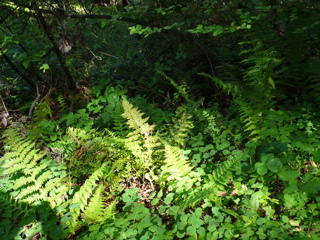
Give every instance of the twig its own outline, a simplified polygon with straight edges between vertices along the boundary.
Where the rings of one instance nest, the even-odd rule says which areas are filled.
[[[3,100],[2,96],[0,95],[1,100],[5,110],[7,113],[9,117],[9,113]]]
[[[39,99],[41,95],[40,96],[38,85],[36,85],[36,88],[37,96],[33,103],[32,104],[29,110],[29,113],[28,118],[31,119],[32,114],[34,107],[36,103],[36,101],[37,103]]]
[[[98,52],[104,55],[112,57],[117,59],[123,61],[122,59],[113,55],[102,52]],[[90,51],[91,51],[91,50],[90,49]]]

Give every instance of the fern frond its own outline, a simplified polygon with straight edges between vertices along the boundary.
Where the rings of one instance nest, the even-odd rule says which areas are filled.
[[[248,135],[254,138],[253,140],[256,141],[259,139],[259,123],[264,120],[263,119],[261,110],[256,108],[252,106],[244,100],[238,99],[236,99],[235,102],[237,104],[239,112],[240,112],[240,117],[241,121],[245,124],[244,126],[244,130],[250,133]]]
[[[159,73],[163,76],[168,80],[169,80],[171,84],[175,87],[184,99],[185,99],[187,103],[189,103],[194,102],[190,99],[187,88],[188,87],[180,85],[173,80],[173,79],[168,76],[163,72],[162,71],[158,71],[158,73]]]
[[[61,93],[56,99],[59,104],[59,107],[62,109],[66,109],[67,107],[67,103],[65,98]]]
[[[89,204],[85,208],[83,212],[84,214],[84,218],[90,219],[92,221],[98,221],[98,222],[102,220],[103,209],[104,207],[103,195],[102,193],[104,189],[104,187],[101,183],[96,189],[96,190],[90,200]]]
[[[85,130],[78,128],[68,127],[66,131],[67,135],[72,138],[73,141],[78,143],[82,143],[86,141],[87,140],[92,138],[92,135],[88,134]]]
[[[17,130],[11,130],[7,131],[14,134],[9,136],[14,136],[14,140],[5,141],[7,145],[9,141],[11,144],[11,152],[6,153],[0,160],[0,162],[3,161],[1,168],[3,168],[2,174],[9,178],[13,177],[17,172],[21,177],[15,181],[15,183],[12,187],[12,191],[19,191],[15,198],[29,203],[33,203],[37,201],[48,201],[52,207],[58,205],[57,200],[69,190],[64,184],[65,169],[61,168],[53,172],[49,165],[53,162],[43,159],[46,154],[42,151],[36,149],[34,141],[17,134]],[[57,194],[51,194],[52,190],[59,188],[61,190],[55,193]],[[15,147],[17,143],[23,143],[19,146]],[[6,133],[5,136],[9,137]],[[55,161],[53,164],[57,164]],[[61,186],[65,186],[62,189]]]
[[[177,192],[185,190],[190,189],[195,182],[200,178],[197,172],[193,171],[193,167],[189,163],[185,155],[181,151],[179,147],[172,146],[168,144],[165,144],[165,161],[164,159],[165,164],[162,168],[162,174],[161,172],[162,177],[168,181],[171,186],[172,190],[174,189],[178,189]]]
[[[110,219],[115,217],[114,216],[116,215],[116,201],[112,201],[104,210],[104,214],[103,218],[105,222],[106,219]]]
[[[97,188],[90,201],[87,207],[83,210],[85,220],[86,219],[90,221],[88,222],[104,222],[106,219],[113,218],[115,214],[115,204],[116,202],[114,201],[106,207],[105,205],[105,201],[103,199],[104,195],[103,194],[103,190],[105,189],[104,185],[100,184]]]
[[[149,132],[153,130],[155,126],[153,125],[149,125],[147,122],[149,118],[150,117],[144,118],[143,119],[143,115],[138,108],[134,108],[133,105],[126,100],[123,100],[122,105],[124,109],[124,114],[123,112],[122,116],[127,119],[127,123],[130,127],[131,128],[137,131],[142,135],[144,135]]]
[[[210,75],[206,73],[199,73],[199,75],[202,75],[209,78],[219,86],[217,87],[219,87],[225,91],[229,94],[230,94],[235,97],[239,95],[241,93],[240,90],[240,86],[231,82],[224,82],[220,79],[216,77]]]
[[[45,152],[39,153],[39,150],[31,150],[32,147],[34,147],[33,142],[30,141],[28,146],[25,151],[19,152],[19,147],[17,150],[14,154],[7,154],[12,158],[5,157],[1,160],[6,160],[2,166],[2,168],[5,168],[3,174],[11,174],[15,172],[22,171],[27,171],[26,169],[32,168],[36,165],[38,160],[45,156]]]
[[[184,147],[188,134],[193,127],[192,121],[190,120],[192,116],[188,114],[186,110],[186,106],[180,106],[177,110],[175,116],[172,121],[174,124],[170,125],[168,130],[169,136],[167,137],[167,141],[171,143],[177,143],[180,147]]]
[[[198,203],[204,199],[206,198],[210,198],[211,195],[217,192],[217,189],[219,185],[225,185],[232,178],[231,171],[235,169],[235,167],[240,160],[240,159],[243,154],[240,154],[236,156],[238,157],[234,157],[224,162],[218,167],[213,171],[206,181],[206,184],[199,194],[198,194],[194,197],[190,198],[183,202],[181,206],[182,210],[183,210],[189,207],[193,207]]]
[[[235,167],[239,159],[234,157],[230,159],[221,163],[212,173],[213,174],[207,174],[208,179],[206,180],[206,184],[208,184],[207,188],[211,188],[217,185],[217,184],[224,185],[232,178],[231,171],[235,170]]]
[[[144,168],[148,168],[153,165],[152,157],[157,153],[156,148],[159,147],[159,140],[152,134],[154,130],[155,125],[149,125],[147,122],[148,118],[143,118],[143,114],[137,109],[139,108],[134,108],[133,105],[126,100],[123,100],[122,105],[124,110],[123,117],[127,119],[127,123],[133,131],[128,134],[128,137],[125,143],[126,146],[132,153],[138,160],[139,158]]]
[[[280,71],[276,71],[276,67],[282,63],[282,59],[278,58],[279,54],[272,48],[265,48],[263,43],[259,40],[253,40],[250,42],[250,46],[255,46],[247,51],[243,51],[241,54],[245,54],[249,53],[246,59],[241,62],[249,64],[249,69],[244,75],[244,80],[246,84],[243,88],[241,96],[245,101],[250,103],[257,108],[262,108],[264,109],[269,108],[275,103],[271,101],[275,96],[276,84],[274,80],[280,73]]]
[[[97,186],[97,181],[99,181],[102,177],[105,170],[107,166],[107,163],[104,163],[100,168],[94,171],[94,172],[86,181],[80,188],[78,192],[76,192],[72,199],[69,201],[70,206],[79,204],[79,206],[71,210],[71,214],[70,218],[71,218],[66,224],[69,229],[73,234],[78,226],[78,225],[77,221],[81,211],[84,211],[85,207],[88,206],[88,202],[93,193],[94,188]],[[92,204],[98,204],[93,202]]]
[[[114,111],[113,122],[114,120],[114,125],[112,129],[115,131],[117,131],[120,135],[122,137],[126,136],[128,133],[128,127],[126,123],[126,119],[122,117],[123,111],[124,113],[122,105],[116,105]]]

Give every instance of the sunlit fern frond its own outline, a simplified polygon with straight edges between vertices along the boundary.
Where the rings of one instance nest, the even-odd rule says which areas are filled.
[[[192,188],[193,184],[199,179],[199,175],[193,169],[188,160],[179,147],[168,145],[170,144],[165,144],[165,156],[164,165],[162,169],[161,177],[167,181],[171,186],[171,190],[177,189],[175,190],[178,192]]]
[[[68,191],[68,187],[64,184],[65,180],[66,172],[64,167],[52,170],[52,166],[59,164],[52,160],[45,159],[45,152],[36,149],[34,141],[31,140],[9,130],[12,135],[10,135],[10,139],[7,143],[12,143],[11,150],[9,151],[0,159],[3,163],[0,167],[3,169],[2,174],[7,178],[11,178],[15,179],[15,183],[12,187],[12,191],[16,192],[15,199],[31,203],[45,201],[49,202],[51,206],[55,206],[61,202],[61,197]],[[17,146],[17,142],[22,145]],[[11,137],[14,136],[14,141]]]
[[[97,183],[103,176],[108,163],[103,163],[101,167],[94,171],[92,175],[91,175],[74,195],[72,199],[69,202],[71,211],[70,214],[70,219],[67,223],[66,221],[66,226],[73,234],[78,226],[78,219],[82,210],[82,213],[87,205],[88,206],[89,201],[92,200],[92,197],[94,190],[98,184]],[[90,204],[95,204],[99,205],[100,204],[94,202]],[[100,200],[99,196],[96,200]]]
[[[124,109],[123,117],[127,119],[127,123],[133,131],[129,133],[126,140],[125,145],[132,153],[136,158],[141,160],[140,161],[144,168],[148,168],[152,166],[154,162],[153,161],[153,157],[156,153],[157,149],[160,145],[159,139],[155,136],[153,134],[154,129],[155,125],[151,125],[147,123],[148,118],[143,118],[143,115],[138,108],[134,108],[133,105],[126,100],[123,100],[122,105]]]
[[[116,201],[111,202],[107,207],[106,204],[104,200],[104,194],[103,194],[105,189],[104,185],[100,184],[96,189],[93,195],[90,199],[90,200],[89,204],[85,208],[83,212],[84,214],[84,219],[85,219],[90,222],[103,222],[107,219],[110,219],[114,217],[115,213],[115,207]]]

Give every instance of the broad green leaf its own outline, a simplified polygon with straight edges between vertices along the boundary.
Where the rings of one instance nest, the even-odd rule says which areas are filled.
[[[261,175],[265,175],[268,171],[268,169],[264,163],[259,162],[255,164],[255,169],[256,169],[258,174]]]
[[[43,72],[46,72],[46,70],[50,69],[49,65],[46,63],[44,63],[40,68],[40,70],[43,70]]]
[[[159,200],[159,198],[156,198],[151,201],[151,205],[153,205],[153,206],[157,204],[158,204]]]
[[[69,206],[69,208],[70,210],[78,208],[82,205],[84,204],[81,202],[77,202],[79,203],[74,203]]]
[[[266,165],[270,171],[274,172],[278,172],[278,171],[282,166],[283,165],[280,159],[278,158],[274,158],[269,160],[266,162]]]
[[[29,65],[30,61],[29,59],[26,60],[22,62],[24,63],[22,63],[25,69],[27,69]]]
[[[267,154],[262,154],[260,161],[263,163],[265,163],[269,160],[274,158],[274,154],[273,153],[269,153]]]
[[[167,205],[169,205],[173,199],[174,194],[173,193],[169,193],[164,200]]]
[[[161,190],[157,193],[157,197],[160,198],[163,196],[163,191]]]
[[[263,195],[263,193],[259,191],[260,192],[256,192],[251,195],[250,204],[251,207],[253,211],[257,211],[259,207],[259,200]]]
[[[239,216],[237,213],[229,209],[221,209],[221,211],[223,211],[230,215],[235,217],[236,218],[240,217]]]
[[[201,218],[202,214],[202,208],[197,208],[194,213],[196,217],[197,216],[199,218]]]
[[[300,174],[298,170],[290,168],[289,166],[282,166],[284,167],[280,168],[278,172],[277,173],[277,174],[280,178],[282,181],[289,181],[296,178],[300,176]]]
[[[196,228],[193,226],[188,226],[187,231],[187,233],[191,236],[195,234],[196,232]]]

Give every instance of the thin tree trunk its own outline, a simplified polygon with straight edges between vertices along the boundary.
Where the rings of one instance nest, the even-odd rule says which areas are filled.
[[[46,35],[52,44],[53,45],[53,49],[55,53],[56,54],[62,68],[67,78],[67,83],[69,90],[75,91],[76,89],[76,84],[70,72],[62,55],[59,49],[54,40],[53,34],[51,33],[50,29],[46,23],[44,17],[43,17],[41,12],[38,13],[38,18],[45,31]]]
[[[35,91],[36,90],[36,86],[35,85],[30,79],[26,77],[24,73],[22,73],[19,69],[10,59],[5,53],[2,53],[2,56],[7,62],[10,66],[22,79],[28,83],[31,88]]]

